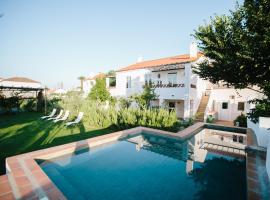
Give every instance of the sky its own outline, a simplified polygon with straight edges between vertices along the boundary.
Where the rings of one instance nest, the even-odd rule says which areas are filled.
[[[46,87],[57,88],[62,81],[65,88],[71,88],[79,85],[78,76],[88,77],[99,72],[106,72],[124,67],[137,61],[139,56],[146,60],[189,53],[189,44],[195,39],[191,36],[198,27],[208,21],[210,16],[227,14],[236,7],[236,0],[146,0],[138,0],[134,1],[118,0],[111,1],[98,0],[0,0],[0,56],[0,77],[5,78],[16,76],[27,77],[39,81]]]

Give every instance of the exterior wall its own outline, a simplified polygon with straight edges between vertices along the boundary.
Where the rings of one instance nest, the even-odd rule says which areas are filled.
[[[1,81],[0,84],[0,86],[14,87],[18,87],[33,88],[41,88],[42,86],[40,83],[36,83],[22,82],[5,81]]]
[[[248,128],[251,128],[254,132],[256,136],[258,144],[258,146],[265,147],[267,147],[269,145],[270,139],[270,130],[267,129],[270,128],[270,118],[262,117],[260,117],[259,120],[259,122],[255,124],[256,123],[254,123],[248,119],[247,122]],[[265,124],[262,122],[265,121],[269,123]]]
[[[85,94],[91,93],[90,92],[92,88],[95,84],[95,80],[87,80],[83,81],[83,90]]]
[[[205,92],[207,85],[208,81],[206,81],[198,77],[200,76],[197,75],[192,73],[191,78],[191,84],[196,85],[196,88],[191,88],[190,92],[190,96],[193,101],[193,115],[195,115],[198,109],[202,96]]]
[[[209,112],[217,112],[217,117],[219,120],[223,120],[232,121],[238,116],[242,113],[247,113],[252,107],[253,109],[253,105],[249,104],[248,103],[249,100],[260,97],[260,94],[252,90],[248,89],[237,90],[228,88],[225,88],[221,89],[212,89],[211,94],[207,108]],[[244,111],[238,110],[238,102],[244,102],[245,106]],[[224,102],[228,102],[228,109],[222,109],[222,103]]]
[[[116,87],[114,88],[109,89],[110,92],[112,96],[121,97],[128,97],[136,93],[139,93],[143,91],[143,86],[145,82],[145,78],[144,75],[149,72],[149,70],[141,69],[140,70],[136,70],[120,72],[116,72]],[[129,75],[131,78],[131,88],[126,88],[127,78]]]
[[[247,122],[248,128],[251,128],[254,132],[256,136],[258,144],[258,146],[264,147],[267,148],[266,159],[266,168],[268,175],[269,179],[270,177],[270,129],[269,131],[270,125],[270,118],[264,117],[260,117],[259,120],[259,122],[255,124],[248,119]]]
[[[171,70],[161,71],[153,71],[153,73],[151,69],[141,69],[129,71],[116,72],[116,87],[110,89],[107,82],[107,86],[112,96],[119,97],[128,97],[137,93],[141,93],[143,90],[143,86],[145,83],[146,73],[154,84],[156,84],[161,81],[163,85],[164,84],[168,84],[168,74],[175,72],[177,73],[176,84],[184,84],[184,87],[156,87],[155,92],[158,96],[159,102],[159,106],[163,106],[163,101],[176,101],[176,110],[178,118],[189,118],[195,114],[199,106],[202,95],[206,88],[206,81],[202,80],[196,75],[192,73],[192,63],[187,63],[184,65],[184,69]],[[131,87],[127,89],[127,77],[131,77]],[[191,88],[191,84],[195,85],[197,88]]]

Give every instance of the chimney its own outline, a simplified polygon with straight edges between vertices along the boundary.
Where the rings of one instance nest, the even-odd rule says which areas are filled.
[[[197,58],[198,48],[197,47],[197,43],[196,42],[192,42],[190,45],[190,58]]]
[[[140,55],[137,59],[137,63],[139,63],[143,61],[143,57],[141,56]]]

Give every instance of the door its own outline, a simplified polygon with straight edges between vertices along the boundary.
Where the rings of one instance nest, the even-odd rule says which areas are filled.
[[[227,101],[222,101],[224,102],[220,102],[219,107],[218,119],[221,120],[230,121],[230,103]]]
[[[175,102],[169,102],[169,105],[168,105],[170,113],[172,111],[175,111]]]

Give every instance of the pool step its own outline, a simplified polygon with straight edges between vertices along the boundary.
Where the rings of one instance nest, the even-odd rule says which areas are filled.
[[[201,147],[200,147],[201,149],[212,150],[216,151],[225,152],[232,154],[236,154],[240,155],[245,156],[245,151],[244,149],[240,149],[224,146],[216,144],[207,143],[203,143]]]

